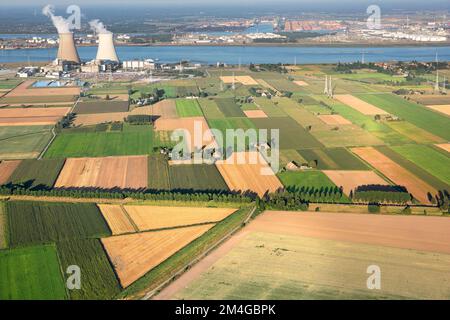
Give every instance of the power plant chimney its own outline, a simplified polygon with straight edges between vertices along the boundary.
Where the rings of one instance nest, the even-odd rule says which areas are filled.
[[[81,61],[76,48],[75,43],[74,37],[73,33],[60,33],[59,36],[59,47],[57,57],[59,60],[72,62],[75,63],[80,64]]]
[[[96,59],[97,61],[104,60],[108,60],[116,62],[119,62],[119,60],[114,46],[113,35],[112,33],[100,33],[98,34],[99,40],[99,45],[97,54]]]

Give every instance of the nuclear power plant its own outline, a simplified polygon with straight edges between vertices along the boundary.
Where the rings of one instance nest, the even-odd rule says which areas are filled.
[[[59,34],[59,47],[57,55],[57,59],[62,62],[63,61],[64,61],[75,64],[80,64],[81,62],[80,58],[77,51],[76,47],[73,33],[65,33],[63,34]]]
[[[98,35],[98,44],[99,42],[98,49],[96,59],[96,61],[100,62],[101,61],[108,61],[117,62],[118,64],[119,60],[114,46],[113,34],[111,33],[102,33]]]

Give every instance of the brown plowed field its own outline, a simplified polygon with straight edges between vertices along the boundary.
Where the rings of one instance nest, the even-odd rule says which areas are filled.
[[[149,271],[210,229],[214,225],[210,225],[206,225],[151,232],[132,234],[105,238],[101,240],[109,256],[119,278],[121,285],[125,288],[143,276]]]
[[[58,188],[92,188],[111,189],[115,188],[128,189],[140,189],[147,188],[148,171],[147,156],[127,156],[123,157],[89,158],[75,158],[67,159],[55,185]]]
[[[339,101],[345,104],[366,115],[388,115],[389,113],[379,108],[360,99],[349,94],[343,94],[341,95],[336,95],[335,98]]]
[[[118,113],[112,113],[90,114],[81,114],[77,115],[74,121],[74,125],[79,126],[86,125],[84,126],[92,125],[109,122],[123,122],[125,117],[127,117],[129,113],[127,112],[120,112]]]
[[[413,95],[409,96],[409,98],[414,101],[418,102],[424,105],[446,105],[450,104],[450,96],[446,95]]]
[[[418,200],[423,203],[429,203],[427,193],[437,194],[437,190],[408,171],[377,150],[371,147],[363,147],[361,148],[353,148],[350,150],[367,162],[389,179],[398,185],[406,187],[411,194]]]
[[[107,222],[111,230],[113,235],[118,235],[128,233],[132,233],[137,232],[124,211],[120,205],[114,205],[98,204],[99,209]]]
[[[267,192],[274,192],[283,186],[268,164],[258,152],[235,152],[229,159],[216,162],[216,166],[224,179],[230,190],[239,191],[247,191],[249,190],[256,193],[260,196],[262,196]],[[241,156],[245,163],[238,163]],[[262,170],[267,173],[270,173],[267,175],[262,175]],[[254,158],[257,160],[255,164]]]
[[[223,76],[219,78],[225,83],[228,84],[234,83],[232,82],[240,83],[244,85],[258,85],[258,82],[254,80],[251,76],[234,76],[236,77],[230,76]]]
[[[351,122],[340,115],[320,115],[318,116],[325,124],[332,125],[350,125],[353,123]]]
[[[142,107],[138,107],[134,109],[129,113],[132,115],[148,115],[160,117],[160,119],[170,119],[179,118],[176,109],[176,105],[175,100],[168,100],[166,99],[155,104],[151,106]]]
[[[8,182],[12,174],[19,165],[20,165],[21,161],[17,161],[6,161],[0,162],[0,185],[2,185]]]
[[[232,208],[203,208],[181,207],[148,206],[147,206],[126,206],[124,207],[128,214],[140,231],[186,226],[198,224],[218,222],[224,219],[237,210]]]
[[[67,107],[53,107],[51,108],[20,108],[0,109],[0,126],[15,126],[38,125],[52,125],[56,123],[71,110]]]
[[[242,112],[249,118],[266,118],[268,117],[264,111],[260,110],[246,110]]]
[[[450,153],[450,143],[445,143],[447,144],[436,144],[436,146]]]
[[[329,170],[322,170],[333,182],[335,184],[340,187],[342,186],[346,195],[349,195],[352,190],[359,186],[366,185],[390,185],[385,181],[373,171],[351,171]]]
[[[40,96],[38,97],[47,96],[76,96],[80,94],[80,87],[65,87],[43,88],[33,88],[29,87],[36,81],[32,80],[28,80],[19,85],[14,89],[9,92],[5,97],[21,97]]]
[[[20,118],[0,118],[0,126],[26,126],[31,125],[29,126],[35,125],[39,126],[50,125],[54,125],[62,118],[58,117],[22,117]]]
[[[446,104],[448,105],[432,105],[426,106],[429,108],[440,113],[445,114],[445,115],[450,116],[450,104]]]

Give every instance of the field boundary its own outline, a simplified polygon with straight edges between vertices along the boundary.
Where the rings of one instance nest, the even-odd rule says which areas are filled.
[[[257,209],[256,205],[250,212],[242,223],[242,224],[238,226],[232,230],[209,248],[199,256],[195,257],[193,260],[182,267],[172,276],[160,285],[151,291],[146,293],[140,300],[149,300],[158,293],[165,287],[172,282],[178,278],[189,269],[211,253],[213,251],[218,248],[221,244],[227,240],[249,222],[249,221]]]

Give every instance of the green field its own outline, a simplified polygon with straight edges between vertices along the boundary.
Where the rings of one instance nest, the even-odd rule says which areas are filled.
[[[11,247],[48,243],[57,241],[75,239],[105,236],[110,235],[110,231],[98,208],[93,203],[54,203],[7,201],[6,205],[9,229],[9,243]]]
[[[359,94],[357,97],[403,119],[417,126],[446,140],[450,140],[450,130],[448,130],[448,118],[444,117],[441,115],[425,108],[415,103],[407,101],[400,97],[390,94]]]
[[[284,149],[280,151],[280,168],[281,168],[285,167],[288,163],[294,161],[297,165],[301,165],[307,163],[307,162],[300,154],[297,150],[291,149]]]
[[[63,133],[59,134],[45,154],[44,158],[92,157],[115,156],[126,155],[142,155],[151,154],[155,145],[154,133],[151,126],[139,126],[125,125],[122,132],[95,132]]]
[[[252,119],[252,121],[258,129],[268,129],[268,135],[270,138],[270,129],[279,129],[279,145],[280,149],[290,149],[311,148],[318,147],[322,146],[320,142],[315,138],[295,121],[289,117],[279,117],[273,118]]]
[[[37,190],[47,190],[53,187],[64,164],[64,159],[55,159],[49,160],[45,160],[23,160],[18,167],[13,173],[10,178],[10,183],[17,185],[21,185],[28,189]]]
[[[175,191],[191,190],[194,191],[227,191],[229,190],[226,184],[215,165],[201,164],[196,165],[174,165],[169,167],[170,183],[171,189]]]
[[[235,99],[233,98],[217,98],[213,100],[216,102],[216,103],[220,111],[227,117],[245,117],[245,115],[241,109],[236,103]]]
[[[417,165],[445,183],[450,186],[450,158],[439,152],[427,146],[421,145],[406,145],[402,146],[391,147],[393,150],[401,155],[410,161],[414,162]]]
[[[50,140],[52,136],[50,126],[15,126],[11,127],[0,127],[0,159],[6,160],[9,159],[28,159],[37,158]]]
[[[4,249],[8,247],[8,232],[7,227],[8,223],[7,218],[5,207],[5,203],[4,201],[0,201],[0,249]]]
[[[102,300],[114,298],[120,291],[120,285],[101,243],[96,239],[88,239],[86,240],[76,240],[62,241],[57,243],[57,248],[61,263],[62,270],[67,270],[68,266],[75,265],[79,266],[81,270],[82,281],[81,290],[70,290],[69,295],[71,300]]]
[[[263,110],[268,117],[286,117],[286,113],[278,106],[278,102],[274,99],[269,99],[262,97],[260,98],[255,98],[255,104],[262,110]]]
[[[337,187],[325,174],[320,171],[311,170],[309,171],[300,171],[294,172],[290,171],[286,171],[278,174],[278,176],[284,186],[289,189],[292,188],[313,187],[316,188]]]
[[[225,118],[224,114],[222,113],[216,103],[213,99],[207,99],[203,98],[205,99],[200,99],[198,100],[201,108],[206,119],[218,119]]]
[[[175,295],[173,299],[212,299],[249,300],[280,299],[305,299],[309,300],[324,299],[450,299],[450,294],[446,285],[450,275],[441,270],[447,270],[450,259],[449,255],[348,242],[308,238],[298,236],[254,231],[248,235],[210,268]],[[369,265],[381,265],[384,272],[381,290],[368,290],[366,283],[368,276],[366,272]]]
[[[61,272],[55,247],[54,245],[47,245],[45,246],[40,246],[0,251],[0,282],[1,286],[0,295],[0,300],[62,300],[66,298],[65,287]]]
[[[148,176],[148,189],[153,190],[170,190],[170,186],[169,169],[168,163],[166,159],[163,155],[149,155]]]
[[[368,167],[358,158],[354,156],[351,152],[344,148],[332,148],[330,149],[311,149],[299,150],[299,153],[309,162],[315,162],[318,169],[324,170],[328,170],[332,169],[337,170],[368,170]]]
[[[198,117],[203,116],[203,114],[198,102],[194,99],[177,99],[176,102],[176,108],[177,112],[180,117]]]

